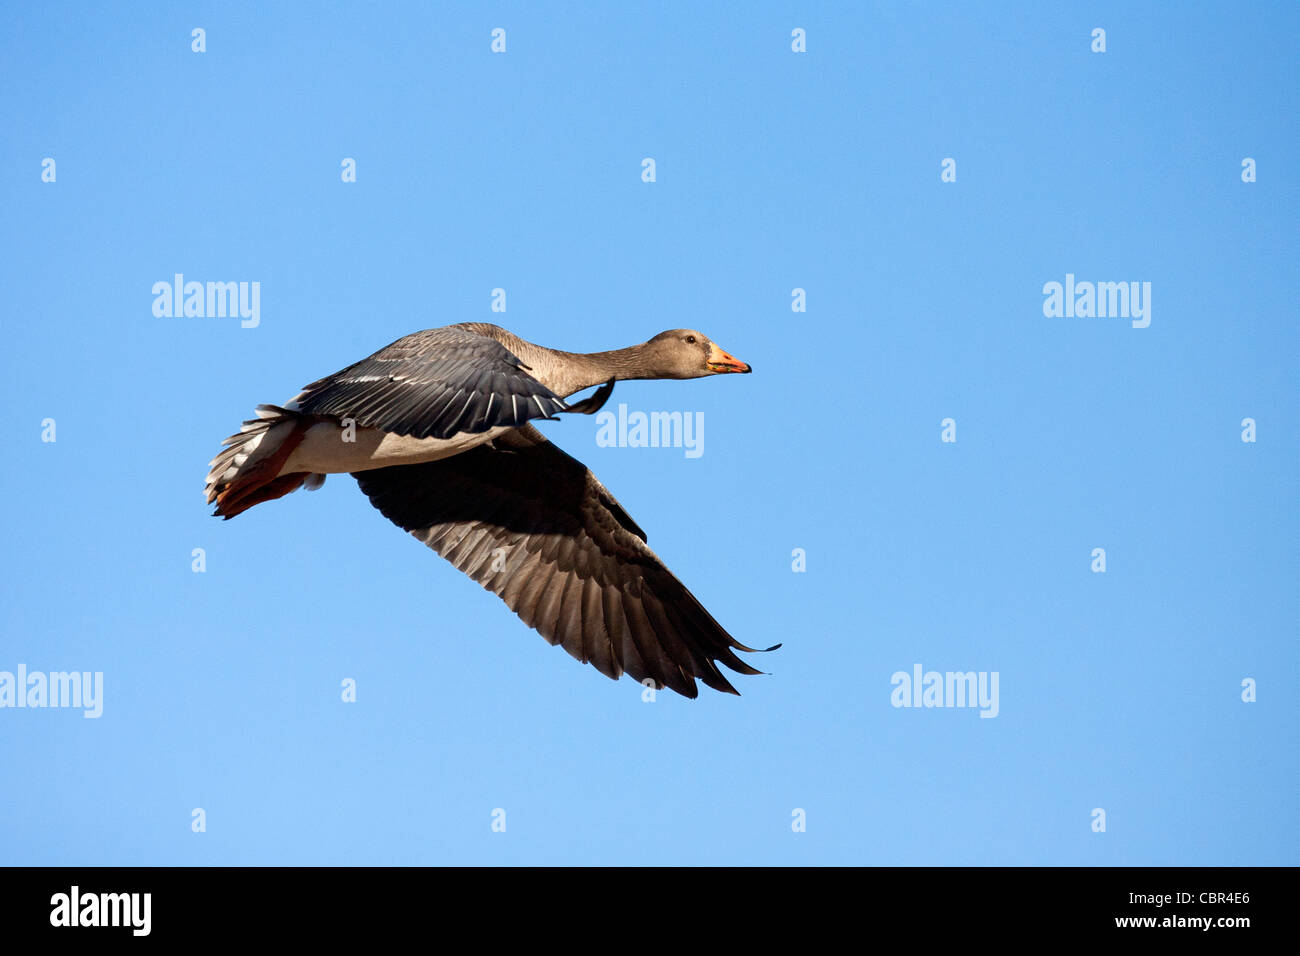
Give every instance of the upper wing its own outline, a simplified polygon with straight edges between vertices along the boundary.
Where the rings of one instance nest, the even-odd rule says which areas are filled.
[[[753,651],[733,639],[647,546],[644,533],[586,467],[547,441],[534,427],[526,426],[456,456],[430,463],[384,468],[354,474],[362,490],[385,516],[411,533],[507,603],[526,624],[615,680],[625,671],[639,681],[649,678],[690,698],[698,695],[694,677],[717,690],[737,693],[715,664],[715,660],[742,674],[761,674],[738,658],[733,650]]]
[[[298,412],[351,418],[358,424],[416,438],[449,438],[461,432],[480,433],[496,426],[518,426],[537,418],[549,418],[570,406],[529,374],[521,361],[501,343],[466,329],[450,326],[410,334],[349,367],[306,386],[289,405]]]

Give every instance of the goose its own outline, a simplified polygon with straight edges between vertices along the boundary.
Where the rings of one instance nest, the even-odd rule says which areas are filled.
[[[761,674],[735,653],[758,651],[734,640],[648,546],[646,534],[587,467],[555,446],[530,423],[568,413],[593,414],[607,401],[617,380],[687,379],[752,370],[694,329],[667,330],[639,345],[607,352],[573,353],[537,346],[494,324],[463,323],[409,334],[349,367],[311,383],[285,405],[261,405],[211,462],[204,493],[216,516],[228,519],[301,488],[318,489],[329,473],[351,473],[376,509],[502,600],[532,629],[615,681],[626,673],[643,685],[697,697],[697,679],[715,690],[738,695],[717,664],[744,675]],[[565,399],[594,386],[593,396],[571,404]]]

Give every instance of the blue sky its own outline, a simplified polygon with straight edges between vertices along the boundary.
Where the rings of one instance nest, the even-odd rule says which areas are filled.
[[[5,359],[0,384],[7,420],[0,670],[103,672],[103,712],[0,707],[0,864],[1297,864],[1297,354],[1297,8],[1293,5],[1022,4],[698,5],[666,4],[6,6],[0,15]],[[276,402],[408,332],[461,321],[498,321],[533,342],[574,351],[624,347],[673,327],[696,327],[756,368],[751,376],[619,385],[615,405],[704,414],[705,449],[598,447],[593,418],[543,423],[547,436],[591,467],[649,534],[650,544],[734,636],[755,647],[784,642],[732,696],[642,698],[549,646],[488,593],[383,519],[345,475],[222,523],[202,503],[205,464],[258,402]],[[155,317],[151,287],[173,277],[260,283],[260,320]],[[892,707],[891,675],[913,669],[999,674],[999,709]],[[1151,320],[1045,317],[1043,287],[1078,280],[1150,283]],[[507,290],[506,314],[490,311],[492,289]]]

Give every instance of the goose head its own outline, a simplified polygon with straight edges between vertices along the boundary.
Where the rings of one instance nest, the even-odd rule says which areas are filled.
[[[687,328],[663,331],[644,344],[638,357],[652,373],[652,378],[687,379],[727,373],[748,373],[752,371],[751,366],[726,352],[702,333]]]

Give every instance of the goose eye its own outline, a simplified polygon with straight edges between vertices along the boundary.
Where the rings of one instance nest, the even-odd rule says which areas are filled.
[[[695,336],[686,336],[685,341],[689,344],[695,344],[696,340]]]

